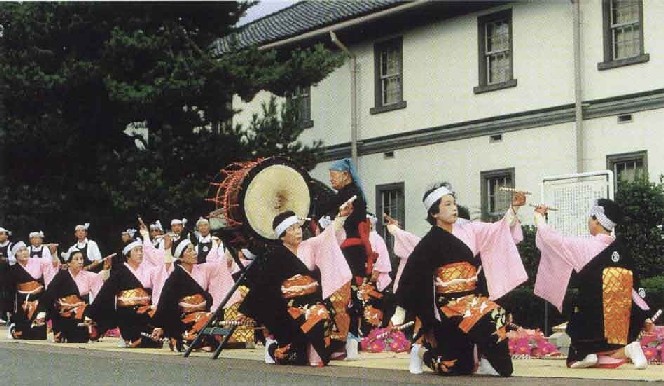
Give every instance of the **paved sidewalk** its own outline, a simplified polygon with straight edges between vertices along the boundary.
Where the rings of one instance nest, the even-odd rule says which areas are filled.
[[[664,365],[652,365],[644,370],[636,370],[630,363],[613,370],[603,369],[566,369],[564,359],[519,359],[514,361],[514,377],[555,378],[605,379],[616,380],[649,381],[664,381]],[[149,355],[156,355],[177,356],[182,354],[170,352],[166,344],[163,349],[130,349],[118,347],[119,338],[106,337],[99,342],[80,344],[56,344],[49,341],[22,341],[7,339],[6,334],[6,328],[2,327],[0,331],[0,342],[11,343],[19,345],[45,345],[92,350],[119,352],[127,351]],[[371,353],[361,352],[359,360],[353,361],[331,361],[330,366],[397,370],[408,371],[408,353],[402,353]],[[222,351],[221,358],[228,358],[263,361],[264,351],[262,345],[252,349],[226,349]],[[194,352],[191,356],[202,357],[210,357],[212,353]],[[183,362],[188,359],[182,358]]]

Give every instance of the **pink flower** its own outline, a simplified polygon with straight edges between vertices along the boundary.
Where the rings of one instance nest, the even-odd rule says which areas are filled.
[[[643,350],[645,356],[648,360],[649,361],[653,361],[657,356],[657,349],[653,347],[644,347]]]
[[[531,348],[527,341],[528,340],[521,340],[516,344],[515,349],[515,354],[520,355],[530,355],[531,351]]]
[[[368,345],[367,351],[374,353],[376,353],[381,352],[385,350],[385,343],[379,340],[377,340],[372,342]]]

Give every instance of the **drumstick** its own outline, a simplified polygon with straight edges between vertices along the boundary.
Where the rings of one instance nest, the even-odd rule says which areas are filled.
[[[531,195],[532,193],[528,191],[524,191],[519,189],[506,187],[499,187],[498,190],[503,191],[518,193],[519,192],[523,193],[525,195]]]
[[[152,335],[145,332],[141,332],[140,336],[145,337],[155,342],[163,342],[167,341],[167,338],[163,338],[157,339],[153,338]]]
[[[353,195],[352,197],[341,205],[339,209],[342,211],[346,209],[348,205],[352,204],[357,198],[357,195]]]
[[[554,207],[548,207],[547,205],[547,210],[552,211],[557,211],[560,210]],[[532,204],[528,204],[532,207],[537,208],[538,206],[539,205],[535,205],[531,203]]]
[[[383,339],[388,336],[391,332],[400,331],[401,331],[414,325],[415,321],[410,321],[403,324],[396,326],[394,326],[386,331],[376,335],[376,339]]]

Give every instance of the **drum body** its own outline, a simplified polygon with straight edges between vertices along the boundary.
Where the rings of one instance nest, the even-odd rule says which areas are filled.
[[[272,228],[272,221],[277,214],[291,209],[298,217],[307,217],[311,204],[309,183],[310,178],[306,172],[296,167],[283,158],[273,157],[254,161],[232,164],[222,170],[223,181],[219,183],[213,183],[217,188],[215,196],[209,200],[215,202],[217,209],[210,214],[211,227],[216,228],[228,228],[235,229],[239,228],[263,239],[273,240],[277,238]]]

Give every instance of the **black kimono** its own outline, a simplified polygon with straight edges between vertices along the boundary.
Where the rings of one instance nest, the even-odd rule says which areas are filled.
[[[578,293],[566,331],[571,341],[567,362],[570,363],[581,360],[589,354],[616,350],[636,340],[647,316],[641,308],[634,304],[632,297],[632,289],[639,284],[634,273],[634,262],[622,243],[617,239],[595,257],[578,272],[575,280],[578,285]]]
[[[151,298],[152,288],[146,288],[124,263],[111,270],[109,279],[103,285],[99,293],[87,310],[88,316],[97,324],[100,334],[109,329],[119,327],[122,338],[127,342],[130,347],[146,347],[150,348],[161,347],[161,342],[156,342],[148,338],[144,338],[141,334],[151,334],[153,327],[151,321],[154,309],[151,305]]]
[[[172,339],[171,347],[181,351],[182,343],[191,344],[196,338],[200,331],[211,317],[210,310],[213,300],[211,294],[202,288],[196,280],[180,266],[176,265],[173,271],[165,282],[152,322],[155,327],[162,328],[165,336]],[[211,344],[215,343],[214,339],[210,338],[207,343]]]
[[[67,270],[60,270],[49,284],[40,302],[38,310],[46,313],[48,319],[52,320],[52,327],[55,342],[84,343],[91,339],[95,340],[98,336],[93,328],[84,324],[85,311],[89,304],[90,290],[95,291],[100,287],[102,279],[96,273],[81,271],[78,275],[92,276],[84,282],[86,286],[95,287],[86,289],[85,295],[82,294],[71,273]]]
[[[11,334],[15,339],[36,340],[45,340],[47,336],[46,324],[36,325],[33,324],[37,315],[37,311],[41,297],[43,296],[45,287],[44,283],[43,274],[36,279],[18,263],[10,266],[9,274],[12,285],[11,286],[14,290],[14,306],[11,321],[14,325],[10,330]],[[34,264],[40,259],[36,259],[30,264]]]
[[[302,261],[283,245],[277,245],[259,262],[260,266],[252,268],[248,277],[249,292],[240,306],[240,312],[266,326],[276,339],[277,345],[267,348],[277,364],[296,364],[303,365],[308,363],[307,345],[311,345],[325,365],[330,360],[330,334],[332,327],[332,308],[325,305],[322,298],[321,287],[318,280]]]
[[[480,261],[463,241],[440,227],[434,226],[419,242],[409,257],[399,282],[396,294],[397,304],[421,319],[427,351],[424,356],[424,362],[440,375],[468,375],[473,373],[475,365],[474,354],[474,344],[483,353],[499,374],[505,376],[511,375],[513,369],[506,338],[506,311],[487,297],[477,285],[477,279]]]

